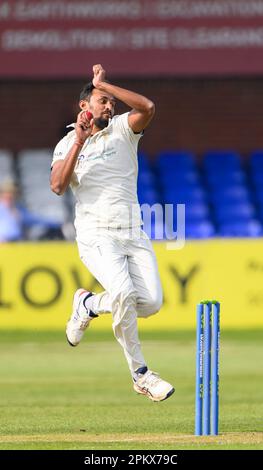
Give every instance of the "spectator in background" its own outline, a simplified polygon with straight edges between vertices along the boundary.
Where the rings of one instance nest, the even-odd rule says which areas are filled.
[[[64,238],[59,227],[55,224],[49,221],[31,213],[18,201],[18,188],[13,180],[6,180],[0,184],[0,243],[16,241],[27,239],[49,239]]]
[[[20,240],[23,238],[22,219],[19,209],[17,207],[16,202],[17,188],[14,182],[9,180],[2,183],[0,187],[0,242],[4,242]]]

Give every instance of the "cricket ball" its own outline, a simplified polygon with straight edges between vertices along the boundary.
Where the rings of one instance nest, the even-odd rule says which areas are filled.
[[[93,116],[91,112],[87,111],[86,112],[86,116],[89,121],[93,118]]]

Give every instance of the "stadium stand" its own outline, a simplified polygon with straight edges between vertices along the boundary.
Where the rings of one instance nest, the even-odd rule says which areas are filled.
[[[169,150],[159,153],[153,163],[144,152],[140,152],[138,158],[139,173],[138,180],[138,198],[141,205],[145,204],[153,206],[151,220],[145,220],[144,229],[152,239],[169,239],[169,233],[177,231],[177,204],[185,204],[185,238],[203,239],[213,237],[259,237],[263,235],[263,149],[252,152],[248,162],[244,165],[240,156],[237,152],[230,150],[221,151],[211,150],[205,153],[200,163],[192,152]],[[74,217],[74,202],[71,192],[62,198],[56,196],[49,189],[50,164],[53,152],[49,149],[29,150],[18,153],[16,160],[8,150],[0,150],[0,182],[9,179],[16,180],[19,184],[23,204],[31,213],[43,218],[47,221],[46,227],[54,231],[62,229],[61,238],[74,239],[73,221]],[[166,203],[172,207],[169,217],[164,217]],[[158,204],[162,209],[162,215],[158,217],[153,213]]]

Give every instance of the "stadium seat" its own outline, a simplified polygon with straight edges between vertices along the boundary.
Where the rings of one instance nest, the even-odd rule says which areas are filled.
[[[258,209],[258,213],[260,221],[263,222],[263,200],[260,205],[259,203]]]
[[[157,171],[163,169],[166,171],[170,171],[175,169],[179,172],[180,171],[193,170],[195,167],[195,163],[194,156],[192,152],[184,151],[178,151],[173,150],[169,151],[165,151],[161,152],[157,155],[157,161],[156,165]]]
[[[5,181],[10,180],[15,181],[16,179],[15,171],[14,166],[13,154],[9,151],[8,150],[0,149],[0,184]]]
[[[161,198],[159,194],[154,187],[138,187],[138,199],[140,204],[147,204],[152,205],[157,203],[161,204]]]
[[[185,204],[182,212],[180,207],[174,205],[173,208],[168,210],[167,207],[164,209],[165,229],[165,234],[166,238],[170,238],[169,234],[176,232],[181,230],[180,227],[182,228],[182,223],[185,230],[186,237],[190,234],[192,238],[205,238],[205,234],[210,237],[214,235],[215,233],[214,225],[210,219],[210,212],[208,206],[204,203],[192,203],[190,204]]]
[[[254,193],[255,200],[259,205],[263,204],[263,188],[258,188]]]
[[[260,149],[253,151],[250,156],[250,165],[252,169],[252,171],[263,171],[263,149]]]
[[[220,187],[224,188],[233,186],[237,186],[246,184],[244,172],[237,170],[225,170],[221,172],[220,170],[214,171],[214,170],[210,172],[207,172],[206,176],[206,180],[208,185],[212,190]]]
[[[200,178],[197,172],[198,171],[188,170],[182,172],[178,172],[176,169],[172,171],[163,170],[165,171],[160,171],[158,174],[158,179],[160,182],[163,188],[169,186],[196,185],[200,185]]]
[[[256,170],[250,173],[251,179],[254,186],[256,190],[263,188],[263,170],[259,170],[261,169],[257,170]]]
[[[150,161],[148,155],[146,153],[142,152],[138,152],[138,163],[139,171],[145,170],[150,171],[151,167]]]
[[[68,220],[67,206],[64,198],[60,198],[51,191],[49,182],[50,178],[50,166],[52,158],[52,151],[48,149],[38,149],[34,150],[25,150],[20,152],[17,160],[20,179],[21,192],[24,204],[31,213],[47,218],[51,222],[61,225]]]
[[[186,203],[185,206],[185,216],[187,221],[201,221],[205,219],[209,218],[209,209],[207,204],[203,202],[198,202],[200,203]]]
[[[263,232],[262,230],[262,226],[259,221],[255,220],[248,221],[250,222],[245,221],[241,221],[225,223],[220,224],[218,230],[218,234],[222,237],[258,237],[262,236]]]
[[[255,209],[252,204],[248,203],[237,203],[235,204],[222,204],[216,207],[214,211],[216,221],[221,223],[222,222],[246,221],[249,221],[255,217]]]
[[[235,185],[237,186],[232,186],[224,188],[219,187],[215,190],[210,192],[210,198],[211,202],[215,205],[219,205],[223,203],[241,203],[248,203],[250,199],[250,195],[248,189],[245,185]]]
[[[142,170],[138,175],[138,187],[155,187],[155,179],[153,173],[149,170]]]
[[[165,188],[163,194],[163,199],[164,203],[172,203],[176,204],[183,203],[196,203],[205,202],[207,197],[205,192],[203,188],[199,187],[192,188],[187,186],[186,187],[176,188],[177,187],[171,188]]]
[[[203,239],[213,237],[216,235],[216,232],[213,224],[208,220],[203,220],[205,221],[194,223],[187,223],[186,226],[186,238],[199,239]]]
[[[156,184],[155,182],[155,178],[154,174],[152,170],[152,167],[146,154],[141,152],[138,155],[138,164],[139,168],[138,175],[138,188],[142,190],[146,187],[155,189]]]
[[[208,171],[220,169],[221,172],[223,169],[234,170],[240,170],[241,166],[241,161],[240,156],[237,152],[229,150],[212,150],[214,151],[209,151],[204,154],[203,161],[204,170]]]
[[[214,226],[209,220],[203,220],[198,222],[186,222],[185,227],[185,238],[199,239],[203,239],[207,238],[214,237],[216,233]],[[173,230],[170,228],[169,230],[169,222],[165,226],[162,221],[157,222],[153,221],[150,223],[145,223],[143,227],[144,230],[151,239],[156,240],[176,240],[172,236],[176,236],[177,230],[176,220],[175,219]]]

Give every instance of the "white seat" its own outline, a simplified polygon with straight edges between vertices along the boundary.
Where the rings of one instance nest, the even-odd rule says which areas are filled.
[[[13,182],[16,178],[15,179],[14,161],[12,152],[8,150],[2,149],[0,149],[0,184],[5,181],[8,180],[13,180]]]
[[[53,193],[50,188],[50,169],[52,158],[52,149],[29,149],[21,151],[18,155],[18,167],[20,176],[21,192],[26,207],[34,214],[38,215],[51,221],[62,225],[64,223],[68,220],[68,213],[66,203],[63,198],[59,197]]]

